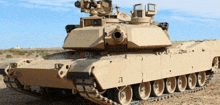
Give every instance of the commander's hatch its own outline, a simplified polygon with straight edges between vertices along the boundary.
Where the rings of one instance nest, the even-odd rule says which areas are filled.
[[[121,21],[131,21],[131,16],[129,14],[119,11],[116,12],[117,18]]]
[[[145,17],[145,10],[143,10],[143,8],[142,4],[136,4],[136,6],[135,4],[133,9],[135,10],[131,11],[132,14],[132,17]]]
[[[155,4],[149,3],[148,6],[148,12],[146,12],[146,16],[152,17],[153,16],[157,13],[157,5]]]
[[[146,7],[145,5],[145,9],[143,9],[143,5],[142,4],[138,4],[134,5],[134,9],[132,12],[131,10],[132,18],[130,23],[133,24],[147,24],[151,25],[149,24],[153,23],[153,18],[156,13],[157,13],[157,9],[156,4],[150,4],[149,2],[148,6],[148,10],[147,12]]]
[[[118,10],[119,8],[119,6],[117,4],[115,8],[117,9],[117,10],[115,14],[120,21],[124,21],[127,22],[131,21],[131,16],[129,14],[122,12]]]
[[[143,9],[143,5],[142,4],[138,4],[134,5],[134,9],[135,10],[131,11],[132,15],[132,17],[141,17],[139,18],[143,17],[147,17],[146,16],[150,17],[154,16],[157,12],[157,8],[156,4],[153,4],[149,3],[148,6],[148,10],[146,10],[146,4],[145,6],[145,10]]]

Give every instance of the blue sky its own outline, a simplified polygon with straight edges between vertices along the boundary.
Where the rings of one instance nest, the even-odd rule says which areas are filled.
[[[62,47],[63,41],[66,36],[65,27],[68,24],[79,24],[79,18],[82,17],[88,16],[88,14],[80,13],[80,9],[76,8],[74,5],[75,0],[6,0],[0,0],[0,49],[4,49],[11,48],[15,46],[19,45],[23,48],[27,48],[32,47],[36,48],[53,47]],[[182,1],[174,0],[166,0],[168,1],[160,0],[113,0],[113,5],[118,4],[121,8],[118,10],[129,13],[133,9],[133,5],[136,4],[141,3],[145,4],[149,3],[153,3],[157,4],[158,8],[158,12],[154,20],[160,22],[169,22],[170,26],[169,31],[170,36],[172,41],[185,40],[193,40],[216,39],[220,39],[220,5],[219,7],[220,1],[214,0],[180,0]]]

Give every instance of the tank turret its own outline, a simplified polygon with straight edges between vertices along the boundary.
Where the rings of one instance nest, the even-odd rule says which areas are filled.
[[[172,45],[169,39],[168,30],[168,23],[158,23],[153,21],[154,16],[157,12],[157,6],[154,4],[148,4],[148,11],[145,9],[144,11],[142,4],[138,4],[134,5],[134,9],[131,13],[131,17],[129,14],[122,12],[118,10],[119,6],[116,5],[117,12],[112,16],[113,8],[111,0],[102,0],[98,1],[92,0],[82,0],[75,2],[75,6],[81,9],[81,12],[90,13],[90,17],[84,17],[80,19],[80,25],[68,25],[66,28],[68,34],[65,40],[63,47],[65,49],[71,49],[80,51],[85,50],[116,50],[143,49],[155,49],[167,47]],[[138,6],[140,7],[138,10]]]

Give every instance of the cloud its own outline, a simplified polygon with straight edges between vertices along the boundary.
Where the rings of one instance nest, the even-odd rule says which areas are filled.
[[[9,5],[7,1],[0,0],[0,4],[7,5],[5,6]]]
[[[220,27],[215,27],[218,26],[219,26],[220,22],[219,19],[214,19],[206,18],[192,17],[185,17],[181,16],[183,17],[177,16],[170,16],[169,18],[173,20],[178,21],[187,22],[185,23],[193,25],[197,24],[195,25],[206,26],[211,26],[211,27],[220,29]]]
[[[171,19],[183,21],[187,21],[185,22],[190,21],[194,21],[207,22],[214,22],[217,20],[213,19],[202,18],[190,17],[183,17],[175,16],[171,16]]]
[[[153,3],[157,4],[158,10],[172,10],[178,12],[183,12],[188,15],[204,17],[213,18],[220,18],[220,5],[219,7],[220,1],[216,0],[164,0],[166,1],[162,0],[116,0],[118,1],[113,1],[114,4],[119,4],[120,7],[124,7],[131,8],[134,4],[143,3],[141,4]]]
[[[54,1],[48,0],[26,0],[31,3],[44,5],[57,6],[73,7],[74,7],[74,2],[76,1],[70,0],[52,0]]]
[[[48,9],[52,11],[69,11],[69,9],[64,7],[57,7],[45,6],[41,5],[29,4],[25,3],[21,3],[17,5],[19,6],[29,8],[37,8],[44,9]]]
[[[70,0],[51,0],[53,1],[49,0],[22,0],[22,3],[19,3],[18,6],[20,6],[28,8],[37,8],[44,9],[48,9],[52,11],[70,11],[71,9],[71,8],[75,7],[74,2],[76,1]]]
[[[3,4],[8,3],[5,1],[0,0],[0,3]]]

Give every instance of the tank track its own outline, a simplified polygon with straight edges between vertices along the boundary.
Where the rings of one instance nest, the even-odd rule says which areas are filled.
[[[119,103],[115,102],[109,98],[107,97],[105,97],[101,94],[100,94],[96,88],[96,85],[93,78],[89,79],[77,79],[76,83],[76,87],[80,94],[80,95],[89,100],[97,104],[104,105],[120,105]],[[159,101],[161,100],[170,98],[176,96],[189,93],[194,93],[203,90],[210,84],[212,79],[214,75],[214,73],[209,73],[211,74],[207,74],[207,76],[205,84],[203,87],[196,87],[195,89],[191,90],[186,90],[183,92],[176,92],[172,94],[163,94],[162,96],[158,97],[151,97],[147,100],[146,101],[140,100],[134,100],[129,104],[132,105],[137,105],[148,101],[149,102],[154,102]]]
[[[90,78],[88,79],[76,79],[76,87],[80,95],[86,99],[97,104],[104,105],[121,105],[116,102],[115,102],[111,99],[107,97],[105,97],[100,93],[99,92],[97,88],[96,90],[96,83],[94,78]],[[49,98],[54,97],[54,94],[49,93],[45,91],[42,89],[39,91],[28,89],[30,90],[25,90],[23,85],[15,78],[9,78],[8,76],[4,76],[4,81],[8,88],[24,94],[42,98]],[[191,90],[186,90],[183,92],[176,92],[172,94],[163,94],[162,96],[158,97],[151,97],[147,100],[146,101],[140,100],[134,100],[129,104],[131,105],[135,105],[140,104],[146,102],[154,102],[170,98],[176,96],[184,94],[197,92],[203,90],[210,84],[214,74],[213,72],[210,72],[207,76],[205,84],[203,87],[196,87],[195,89]]]

